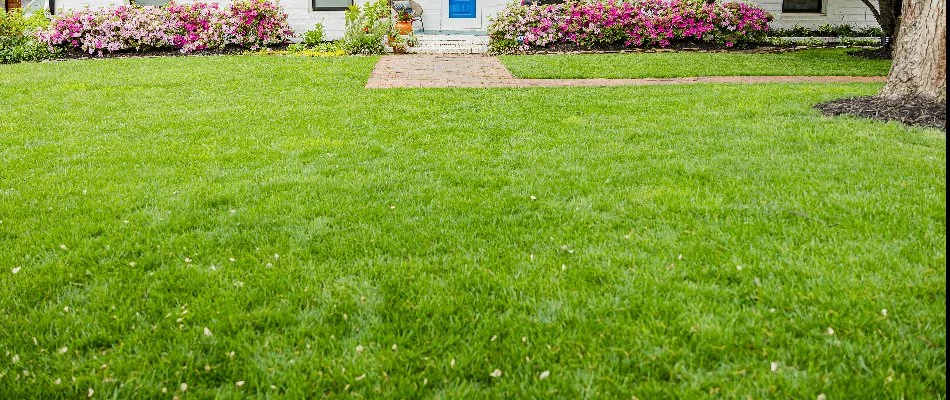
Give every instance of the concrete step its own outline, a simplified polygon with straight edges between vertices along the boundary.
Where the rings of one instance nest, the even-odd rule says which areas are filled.
[[[471,41],[488,42],[488,35],[471,35],[449,34],[428,34],[420,33],[415,36],[420,40],[433,40],[456,41]]]
[[[475,54],[486,53],[488,49],[487,46],[460,46],[448,47],[444,46],[440,47],[426,47],[415,46],[407,48],[407,52],[411,54]]]
[[[486,48],[489,46],[486,44],[464,43],[418,43],[413,47],[426,48],[458,48],[467,47]]]
[[[489,44],[486,42],[460,41],[424,41],[421,40],[416,43],[421,46],[425,45],[428,46],[486,46]]]
[[[446,34],[420,34],[416,36],[418,40],[415,46],[406,48],[409,53],[420,54],[462,54],[485,53],[488,51],[488,35]]]
[[[464,35],[416,35],[416,38],[421,42],[454,42],[452,43],[461,42],[471,43],[488,44],[488,36]]]

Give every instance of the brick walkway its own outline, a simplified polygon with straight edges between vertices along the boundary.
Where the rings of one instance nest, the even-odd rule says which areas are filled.
[[[367,83],[365,88],[473,88],[518,87],[593,86],[653,85],[711,83],[846,83],[885,82],[885,77],[830,76],[824,77],[794,76],[721,76],[685,78],[599,79],[520,79],[513,76],[497,58],[484,55],[436,55],[421,54],[413,55],[383,56],[376,65]]]

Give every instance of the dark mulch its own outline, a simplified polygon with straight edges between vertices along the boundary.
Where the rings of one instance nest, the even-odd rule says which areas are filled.
[[[864,49],[852,51],[847,52],[848,55],[859,58],[876,60],[879,59],[886,59],[888,60],[892,58],[892,54],[890,49],[879,47],[880,48]]]
[[[236,45],[228,45],[221,49],[214,49],[183,53],[176,49],[153,49],[138,51],[130,50],[115,52],[105,52],[102,54],[95,53],[91,54],[75,49],[71,49],[66,51],[60,55],[59,59],[88,59],[111,58],[150,57],[198,56],[219,55],[233,55],[242,54],[250,49]],[[288,45],[280,45],[268,48],[276,50],[284,49]]]
[[[727,47],[723,44],[708,42],[681,41],[672,43],[669,47],[664,48],[648,47],[631,47],[620,44],[610,45],[604,45],[592,48],[571,44],[558,44],[543,48],[534,48],[524,51],[519,51],[511,54],[593,54],[616,53],[644,53],[667,52],[679,52],[688,51],[717,53],[722,52],[765,53],[781,53],[821,47],[841,47],[841,44],[828,44],[824,46],[806,46],[793,44],[779,46],[767,44],[749,44],[742,47]]]
[[[826,115],[834,116],[847,114],[884,121],[898,121],[908,125],[937,128],[946,132],[946,103],[917,98],[909,98],[897,100],[893,100],[877,96],[866,96],[840,99],[818,104],[814,107]]]
[[[684,42],[675,42],[666,48],[637,48],[621,44],[607,45],[600,46],[595,49],[574,44],[559,44],[546,48],[537,50],[538,52],[575,53],[592,51],[601,52],[634,52],[681,51],[685,50],[702,51],[719,51],[728,50],[724,46],[716,43],[683,41]]]

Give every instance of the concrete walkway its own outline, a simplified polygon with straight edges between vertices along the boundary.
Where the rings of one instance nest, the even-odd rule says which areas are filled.
[[[365,88],[379,89],[384,88],[471,88],[526,87],[591,86],[661,85],[670,84],[729,83],[870,83],[885,82],[886,77],[827,76],[720,76],[685,78],[597,79],[520,79],[513,76],[496,57],[481,55],[444,54],[440,55],[429,54],[403,55],[383,56],[374,68]]]

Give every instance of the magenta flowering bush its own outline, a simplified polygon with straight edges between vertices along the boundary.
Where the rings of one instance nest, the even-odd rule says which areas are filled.
[[[172,1],[164,8],[171,16],[174,22],[167,27],[170,34],[172,47],[178,48],[184,53],[202,50],[222,48],[230,43],[228,32],[234,31],[233,22],[226,11],[216,3],[204,3],[200,2],[189,4],[179,4]]]
[[[47,29],[37,31],[36,36],[40,42],[51,46],[56,45],[67,47],[79,48],[90,53],[97,51],[107,51],[111,52],[129,49],[140,49],[168,47],[170,36],[165,28],[171,23],[171,18],[167,13],[156,7],[138,7],[120,6],[98,12],[91,12],[87,10],[67,12],[56,16]]]
[[[169,3],[166,7],[142,6],[122,6],[96,10],[87,9],[65,12],[54,17],[48,28],[39,31],[35,34],[39,41],[51,47],[79,49],[90,54],[131,50],[174,48],[186,53],[202,50],[222,48],[231,43],[254,49],[287,42],[294,35],[287,22],[287,16],[277,4],[264,0],[237,1],[228,7],[222,7],[215,3],[198,2],[190,4]]]
[[[719,4],[714,10],[712,19],[715,30],[711,33],[716,40],[723,43],[728,47],[738,44],[759,42],[764,41],[769,30],[768,23],[773,20],[773,16],[760,8],[744,3],[732,2]]]
[[[237,1],[231,4],[228,12],[234,21],[233,30],[234,43],[254,49],[285,42],[294,35],[287,23],[288,16],[275,4],[265,0],[249,0],[247,1]]]
[[[688,40],[721,43],[728,47],[764,40],[773,16],[759,8],[742,3],[709,3],[693,0],[646,0],[624,1],[609,0],[604,2],[576,2],[548,5],[510,5],[497,14],[489,26],[492,51],[501,52],[523,51],[560,45],[570,45],[582,48],[617,47],[668,47],[674,42]]]

